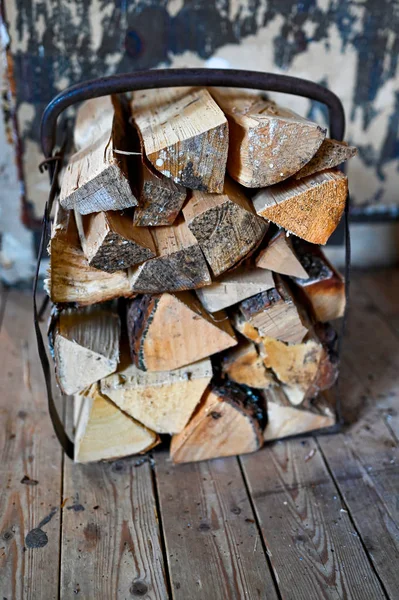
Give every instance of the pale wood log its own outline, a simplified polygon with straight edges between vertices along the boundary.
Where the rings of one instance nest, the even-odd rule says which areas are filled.
[[[347,177],[338,171],[332,170],[327,171],[306,177],[298,181],[293,179],[262,190],[255,195],[253,202],[256,212],[264,218],[311,243],[318,244],[325,244],[337,226],[344,211],[347,192]]]
[[[242,185],[252,188],[269,186],[288,178],[296,172],[312,158],[325,138],[326,129],[269,100],[265,100],[261,96],[242,91],[221,88],[212,89],[212,93],[228,118],[230,140],[227,167],[229,174]]]
[[[111,96],[102,96],[102,97],[90,99],[82,103],[77,110],[75,123],[73,131],[73,138],[76,152],[88,147],[112,129],[115,109],[114,108],[113,100]],[[116,97],[115,101],[118,103],[119,101]]]
[[[295,179],[299,179],[327,169],[333,168],[348,160],[357,154],[357,150],[356,147],[350,146],[345,142],[340,142],[336,140],[326,138],[321,145],[311,160],[294,175]]]
[[[53,349],[57,381],[62,391],[66,394],[74,394],[79,392],[100,379],[112,373],[118,368],[119,356],[120,321],[114,306],[96,305],[80,309],[70,308],[63,310],[54,317],[50,330],[50,338]]]
[[[173,462],[180,463],[200,461],[220,457],[248,453],[258,450],[262,445],[262,432],[258,414],[259,408],[252,400],[251,393],[236,385],[231,384],[223,387],[213,387],[206,392],[203,401],[186,427],[182,432],[172,437],[170,452]]]
[[[48,277],[45,281],[45,287],[53,303],[74,303],[83,306],[106,301],[114,298],[133,296],[127,275],[127,271],[119,271],[112,273],[107,273],[89,266],[88,262],[81,248],[73,211],[65,211],[57,202],[51,240],[47,249],[50,255],[50,265]]]
[[[344,279],[325,256],[323,252],[319,247],[306,243],[301,240],[294,240],[294,247],[301,262],[307,273],[307,278],[294,278],[293,280],[301,296],[307,303],[315,320],[322,322],[327,322],[341,317],[344,315],[346,303]]]
[[[181,216],[172,226],[155,228],[151,231],[154,241],[157,256],[141,265],[129,269],[128,274],[132,292],[151,293],[159,293],[169,291],[178,291],[198,288],[211,283],[211,278],[205,258],[197,241]]]
[[[102,460],[114,459],[145,452],[159,443],[159,438],[155,433],[123,412],[109,400],[102,395],[98,388],[97,383],[84,393],[74,397],[75,423],[75,462],[84,463]]]
[[[134,119],[142,138],[146,156],[153,166],[165,176],[188,188],[220,193],[223,188],[228,149],[228,126],[226,118],[207,90],[201,89],[178,88],[174,89],[148,90],[134,93],[131,106]]]
[[[300,406],[293,406],[284,393],[283,388],[277,386],[267,388],[264,392],[267,404],[267,411],[268,419],[266,427],[264,431],[264,441],[270,441],[283,438],[294,435],[298,435],[312,431],[332,426],[336,423],[335,406],[335,398],[333,394],[324,392],[312,401]]]
[[[256,267],[264,269],[268,269],[273,272],[294,277],[307,278],[308,275],[297,256],[293,248],[291,238],[287,237],[286,232],[283,230],[277,232],[268,242],[267,246],[260,252],[256,259]]]
[[[175,221],[180,211],[187,196],[187,190],[182,186],[177,184],[171,179],[155,172],[147,166],[145,159],[141,163],[141,177],[139,197],[139,206],[135,208],[133,221],[134,225],[142,227],[147,226],[155,227],[172,225]]]
[[[221,371],[231,380],[238,384],[243,384],[253,388],[264,389],[274,384],[275,380],[271,372],[267,370],[264,362],[258,352],[254,342],[245,341],[223,354],[221,361]]]
[[[200,191],[195,191],[183,209],[184,217],[190,229],[196,238],[215,276],[218,276],[238,263],[259,245],[268,228],[267,224],[256,215],[250,202],[238,186],[231,179],[226,178],[222,194],[206,194]]]
[[[227,316],[223,311],[210,315],[206,312],[194,294],[187,292],[180,292],[173,294],[168,293],[152,296],[146,295],[140,296],[129,303],[127,314],[128,329],[131,352],[134,362],[139,369],[151,371],[166,371],[179,368],[197,361],[235,345],[237,341]]]
[[[88,261],[89,265],[98,269],[109,272],[113,272],[130,267],[156,256],[154,241],[148,228],[133,226],[131,214],[114,211],[101,212],[82,215],[75,209],[75,218],[79,234],[82,249]]]
[[[307,319],[301,307],[296,304],[288,287],[279,276],[275,275],[276,287],[261,293],[241,302],[234,313],[234,327],[246,337],[258,343],[262,341],[262,337],[272,337],[290,343],[298,343],[303,340],[308,330],[306,325]]]
[[[132,364],[130,356],[125,359],[125,364],[121,364],[116,373],[101,380],[101,392],[126,413],[155,432],[172,434],[180,432],[184,428],[201,398],[212,377],[212,367],[210,359],[204,359],[196,363],[175,370],[159,372],[142,371]]]
[[[128,124],[121,102],[114,103],[115,111],[112,128],[106,131],[89,146],[83,148],[71,157],[62,177],[60,195],[60,204],[67,209],[75,209],[82,214],[111,210],[121,210],[137,205],[137,200],[133,193],[129,183],[128,172],[128,160],[124,152],[129,150],[126,134]]]
[[[260,292],[273,288],[275,286],[272,273],[265,269],[259,269],[244,264],[234,270],[224,273],[218,280],[203,288],[196,290],[197,295],[205,309],[209,312],[215,312],[233,305]]]

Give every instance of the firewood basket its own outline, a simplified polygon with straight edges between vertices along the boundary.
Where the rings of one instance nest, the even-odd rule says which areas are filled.
[[[51,185],[48,199],[46,203],[42,222],[41,237],[33,288],[33,300],[34,324],[39,354],[45,379],[49,412],[56,435],[67,456],[74,459],[74,444],[66,432],[55,405],[52,392],[50,363],[40,327],[41,317],[50,298],[47,297],[39,310],[37,304],[37,292],[41,259],[49,238],[50,221],[53,202],[58,192],[58,176],[62,164],[66,141],[66,127],[64,127],[64,140],[59,151],[54,153],[58,118],[68,107],[86,100],[103,96],[156,88],[192,86],[207,87],[215,86],[253,89],[265,92],[277,92],[299,96],[322,103],[328,110],[330,137],[339,141],[343,140],[345,125],[344,109],[340,100],[334,93],[319,84],[299,78],[276,74],[242,70],[206,69],[164,69],[139,71],[100,78],[80,83],[67,88],[50,101],[43,114],[41,125],[41,146],[45,158],[39,167],[41,171],[46,168],[49,172]],[[342,342],[345,329],[349,292],[350,258],[349,211],[350,198],[348,193],[344,212],[345,282],[346,307],[338,338],[338,354],[341,353]],[[332,427],[316,430],[317,435],[338,432],[342,427],[341,402],[336,383],[335,387],[336,405],[336,424]]]

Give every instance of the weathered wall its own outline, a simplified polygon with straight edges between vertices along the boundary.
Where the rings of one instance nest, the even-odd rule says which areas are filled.
[[[34,214],[41,214],[47,181],[36,169],[41,156],[37,145],[41,113],[48,100],[67,85],[84,79],[127,70],[165,66],[196,66],[205,63],[286,73],[315,80],[328,86],[339,95],[344,103],[348,120],[347,139],[359,147],[359,155],[351,163],[349,170],[354,202],[376,208],[399,204],[397,191],[399,147],[399,4],[398,0],[359,0],[355,3],[344,0],[171,0],[57,0],[6,0],[6,4],[18,106],[18,119],[24,146],[23,154],[27,201],[32,203]],[[321,121],[325,117],[319,107],[303,100],[286,97],[283,102],[308,115]]]

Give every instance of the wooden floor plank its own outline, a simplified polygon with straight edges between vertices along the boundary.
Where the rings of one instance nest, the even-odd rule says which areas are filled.
[[[277,598],[271,575],[237,460],[232,458],[182,465],[174,465],[167,459],[167,452],[154,454],[156,461],[156,474],[173,596],[174,600],[209,599],[257,599],[272,600]]]
[[[386,597],[375,574],[370,567],[370,563],[332,480],[314,440],[307,438],[279,442],[263,448],[260,452],[241,457],[244,470],[262,529],[265,541],[282,597],[298,600],[345,599],[371,600]]]
[[[399,480],[399,453],[397,444],[399,403],[399,339],[382,315],[388,316],[395,310],[388,297],[388,289],[382,286],[383,293],[379,297],[377,290],[383,281],[378,274],[373,281],[372,276],[356,275],[352,291],[351,307],[349,323],[349,335],[346,341],[342,367],[344,372],[350,371],[350,375],[341,379],[341,392],[344,403],[348,398],[352,403],[354,388],[358,396],[365,400],[363,410],[358,414],[356,422],[342,434],[330,437],[321,437],[317,440],[378,575],[391,598],[396,598],[399,587],[399,573],[397,567],[399,563],[399,504],[398,500]],[[390,295],[399,295],[395,290]]]
[[[11,599],[45,599],[58,598],[59,580],[59,552],[62,454],[47,413],[47,403],[42,375],[33,332],[31,295],[11,290],[8,295],[0,338],[2,347],[0,370],[0,405],[1,415],[0,446],[2,450],[0,465],[0,597]]]
[[[164,600],[168,598],[157,514],[150,463],[136,456],[111,463],[101,463],[85,465],[75,464],[66,457],[64,471],[64,491],[65,505],[63,509],[61,567],[61,600],[80,598],[104,600],[143,597],[152,600]]]

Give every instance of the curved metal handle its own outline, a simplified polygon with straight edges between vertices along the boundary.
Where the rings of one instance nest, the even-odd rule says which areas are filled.
[[[212,86],[246,88],[278,92],[300,96],[323,103],[328,107],[329,117],[330,136],[335,139],[342,140],[344,135],[345,123],[344,109],[340,100],[335,94],[326,88],[313,82],[299,78],[283,75],[244,70],[206,69],[191,69],[187,68],[137,71],[91,80],[71,86],[56,96],[47,106],[43,114],[41,125],[41,142],[43,152],[46,158],[51,157],[55,142],[57,121],[58,117],[65,109],[74,104],[89,99],[107,95],[147,89],[170,87],[197,86],[205,87]]]

